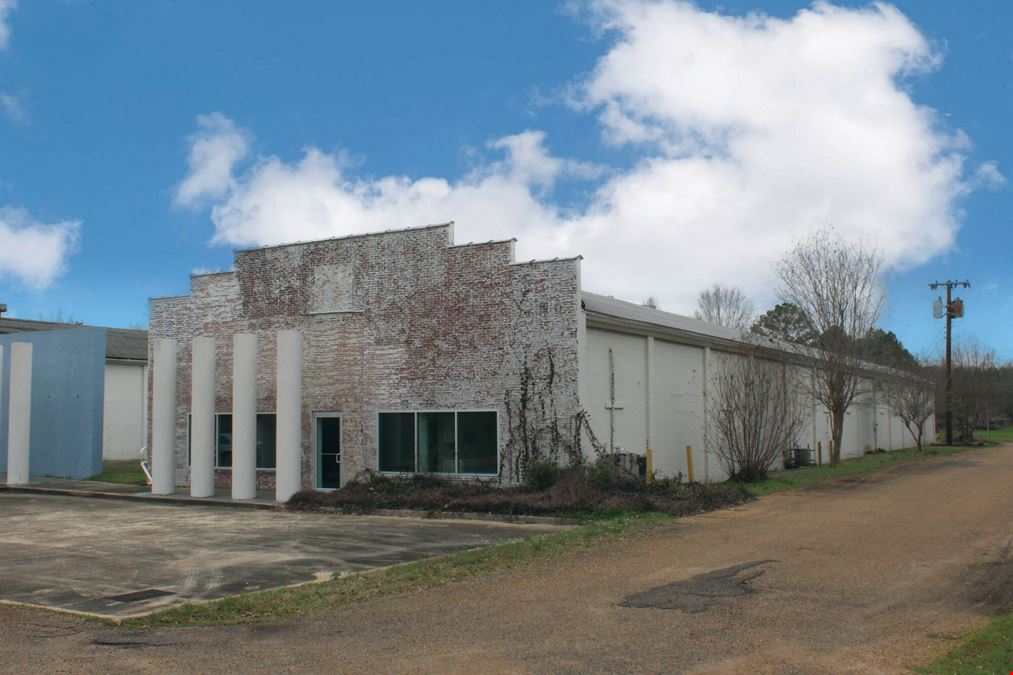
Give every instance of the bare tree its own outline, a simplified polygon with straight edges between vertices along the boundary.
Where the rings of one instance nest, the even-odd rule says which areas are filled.
[[[923,449],[925,424],[935,411],[935,393],[932,383],[914,374],[908,373],[896,373],[883,379],[883,391],[891,411],[901,420],[912,435],[919,451]]]
[[[754,307],[742,291],[737,288],[714,284],[711,288],[701,291],[698,298],[698,308],[694,313],[695,318],[723,326],[747,331],[753,322],[754,312]]]
[[[653,295],[646,298],[641,304],[642,306],[654,309],[659,309],[659,303],[657,298]]]
[[[709,409],[707,424],[709,438],[713,439],[715,453],[731,478],[746,481],[762,480],[785,449],[793,446],[803,426],[804,415],[798,394],[801,388],[796,370],[783,363],[762,358],[752,353],[745,355],[726,355],[721,361],[710,385],[714,404]]]
[[[808,357],[813,369],[810,389],[814,400],[822,404],[830,415],[832,445],[830,459],[833,466],[839,465],[845,414],[859,393],[860,376],[863,370],[867,343],[864,339],[874,327],[880,315],[885,298],[877,280],[882,261],[878,252],[864,244],[847,244],[830,229],[826,228],[795,244],[776,266],[775,271],[781,282],[779,292],[783,301],[795,304],[805,313],[818,336],[813,344],[798,346]]]
[[[959,433],[959,437],[968,441],[973,440],[974,429],[989,426],[991,415],[996,415],[1001,407],[999,396],[1000,363],[995,351],[973,340],[969,340],[955,345],[952,354],[952,387],[953,417]]]

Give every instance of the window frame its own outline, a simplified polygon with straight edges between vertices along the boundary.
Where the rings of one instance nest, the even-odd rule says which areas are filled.
[[[214,470],[231,471],[232,466],[219,466],[217,462],[219,457],[218,446],[218,432],[219,416],[224,415],[233,415],[232,411],[214,412],[214,446],[213,450],[214,464]],[[187,468],[191,467],[192,448],[191,437],[192,412],[187,412],[187,425],[186,434],[187,442],[186,446],[187,454]],[[276,472],[277,468],[277,447],[275,453],[275,467],[268,467],[262,468],[255,465],[255,471]],[[275,417],[275,424],[277,424],[277,413],[274,411],[257,411],[254,416],[267,415],[271,415]]]
[[[442,408],[423,409],[385,409],[377,411],[375,417],[376,441],[375,464],[377,472],[383,475],[407,477],[414,475],[428,475],[448,477],[465,477],[494,478],[498,477],[501,458],[500,427],[499,410],[494,408],[470,408],[464,409]],[[495,413],[495,434],[496,470],[490,473],[462,472],[456,471],[452,473],[430,472],[418,471],[419,452],[418,443],[418,415],[428,413],[454,413],[454,447],[455,469],[459,468],[460,463],[458,447],[459,437],[458,415],[462,413]],[[406,472],[402,471],[385,471],[380,469],[380,418],[381,414],[413,414],[413,442],[415,471]]]

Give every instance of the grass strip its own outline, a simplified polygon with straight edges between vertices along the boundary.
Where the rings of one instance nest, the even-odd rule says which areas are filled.
[[[1013,426],[1008,426],[999,429],[987,430],[979,430],[975,432],[975,439],[994,443],[1009,442],[1013,442]]]
[[[962,446],[940,447],[930,446],[920,451],[912,448],[869,455],[842,461],[838,467],[832,467],[828,465],[771,472],[767,479],[753,483],[742,483],[743,487],[755,496],[759,496],[807,486],[825,481],[836,477],[863,474],[896,464],[930,457],[951,455],[979,448],[972,446]]]
[[[134,460],[105,460],[103,463],[103,472],[88,479],[100,482],[134,485],[146,485],[146,477],[139,466],[139,462]]]
[[[928,674],[964,674],[1005,673],[1013,671],[1013,613],[997,616],[990,625],[964,638],[959,645],[946,656],[919,671]]]
[[[228,625],[271,621],[295,615],[397,594],[419,591],[478,576],[489,572],[517,568],[604,542],[631,536],[672,520],[672,516],[656,513],[638,513],[628,512],[610,519],[591,522],[563,532],[542,535],[368,572],[354,574],[323,582],[237,595],[206,603],[189,603],[140,618],[121,622],[124,628],[132,629],[205,625]]]

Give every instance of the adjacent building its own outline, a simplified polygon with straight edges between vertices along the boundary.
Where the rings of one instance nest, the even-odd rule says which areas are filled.
[[[33,349],[31,368],[31,448],[31,474],[84,479],[102,471],[102,459],[140,459],[140,451],[145,442],[147,346],[147,331],[96,327],[77,324],[0,317],[0,346],[2,350],[0,388],[0,471],[6,470],[10,359],[11,344],[31,342]]]

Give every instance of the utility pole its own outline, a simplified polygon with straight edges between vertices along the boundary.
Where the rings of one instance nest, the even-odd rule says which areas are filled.
[[[948,280],[944,282],[934,282],[929,284],[930,289],[935,290],[942,286],[946,288],[945,316],[946,320],[945,374],[945,415],[946,445],[951,446],[953,441],[952,418],[952,387],[951,368],[952,364],[951,327],[953,318],[959,318],[963,316],[963,302],[958,299],[956,308],[951,293],[953,288],[960,286],[966,288],[970,288],[969,280],[959,281]]]

